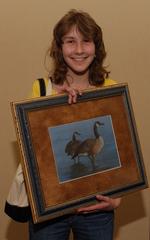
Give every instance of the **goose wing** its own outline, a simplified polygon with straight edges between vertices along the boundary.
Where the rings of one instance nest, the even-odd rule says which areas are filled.
[[[69,155],[74,155],[75,152],[78,147],[81,143],[81,141],[77,140],[73,141],[71,141],[67,144],[65,148],[65,152]]]
[[[80,154],[84,154],[89,153],[90,149],[94,146],[95,140],[93,139],[87,139],[81,143],[77,148],[75,152],[74,156],[76,156]]]

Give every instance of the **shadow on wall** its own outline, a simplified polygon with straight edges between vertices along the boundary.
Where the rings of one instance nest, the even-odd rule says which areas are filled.
[[[142,192],[138,191],[140,192],[132,193],[123,197],[122,200],[120,207],[117,209],[116,214],[116,218],[115,223],[116,221],[115,230],[115,238],[113,239],[117,239],[117,237],[119,234],[119,232],[120,228],[131,223],[147,216],[142,196]]]
[[[19,223],[12,220],[11,220],[10,224],[8,226],[6,234],[6,239],[9,240],[26,240],[30,239],[28,237],[28,224],[26,223]]]
[[[11,157],[13,157],[13,161],[14,165],[16,168],[16,170],[20,162],[21,156],[18,142],[16,141],[12,141],[10,144],[13,156]]]

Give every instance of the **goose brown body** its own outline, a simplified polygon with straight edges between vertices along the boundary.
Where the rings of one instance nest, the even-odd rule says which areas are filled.
[[[93,129],[95,137],[94,138],[90,138],[86,139],[77,147],[75,152],[72,158],[76,158],[78,156],[88,156],[91,161],[93,168],[94,169],[96,165],[96,160],[95,158],[97,154],[101,151],[104,145],[104,141],[102,137],[102,135],[101,137],[98,131],[98,128],[105,124],[98,122],[100,121],[96,121],[94,124]]]

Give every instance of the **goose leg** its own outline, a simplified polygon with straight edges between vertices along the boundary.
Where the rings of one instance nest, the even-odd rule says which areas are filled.
[[[96,160],[95,156],[89,156],[89,158],[90,158],[93,170],[93,172],[96,168]]]

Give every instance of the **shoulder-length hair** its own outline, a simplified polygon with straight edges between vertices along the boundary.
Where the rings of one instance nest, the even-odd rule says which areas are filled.
[[[49,50],[48,51],[48,55],[52,58],[53,62],[53,69],[52,76],[49,72],[49,76],[55,84],[63,84],[63,83],[66,79],[67,70],[67,66],[64,60],[62,52],[62,46],[63,42],[62,39],[65,34],[67,34],[72,27],[75,26],[79,31],[86,39],[93,40],[95,45],[96,52],[95,53],[95,57],[89,68],[89,83],[92,85],[98,85],[104,82],[105,78],[107,78],[109,74],[109,73],[105,68],[103,65],[104,60],[106,56],[105,46],[104,45],[102,33],[100,26],[98,26],[94,20],[88,13],[81,11],[74,10],[70,10],[56,25],[53,31],[53,37],[52,44]]]

